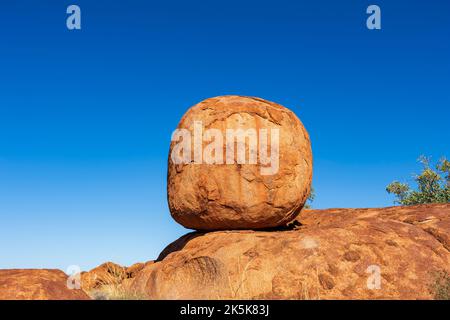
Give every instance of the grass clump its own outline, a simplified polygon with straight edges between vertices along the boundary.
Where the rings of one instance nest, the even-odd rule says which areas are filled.
[[[431,292],[433,295],[434,299],[439,300],[450,300],[450,276],[448,272],[444,271],[440,271],[435,273],[434,272],[433,281],[431,285]]]

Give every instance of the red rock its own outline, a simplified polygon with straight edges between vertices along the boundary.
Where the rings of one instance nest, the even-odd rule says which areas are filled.
[[[90,299],[88,295],[79,289],[70,290],[67,286],[67,280],[68,276],[63,272],[59,270],[39,269],[10,269],[6,270],[0,270],[0,300],[86,300]]]
[[[136,274],[133,278],[127,279],[124,282],[124,289],[128,292],[136,296],[145,297],[147,296],[146,287],[147,289],[149,279],[152,271],[155,265],[153,261],[148,261],[150,262],[145,263],[144,267],[138,272]]]
[[[142,263],[138,262],[140,263],[136,263],[125,269],[126,273],[126,277],[129,278],[133,278],[144,268],[146,264]]]
[[[83,272],[81,275],[81,286],[84,291],[89,292],[94,289],[97,289],[105,285],[115,285],[120,284],[123,280],[127,278],[127,273],[126,268],[114,263],[110,262],[106,262],[95,268],[87,272]]]
[[[280,226],[293,219],[303,206],[309,194],[312,175],[312,153],[308,134],[301,122],[292,111],[278,104],[257,98],[238,96],[222,96],[204,100],[187,111],[177,128],[189,130],[191,136],[195,138],[195,123],[200,121],[204,132],[210,129],[217,129],[224,140],[221,146],[226,146],[226,129],[255,129],[259,146],[262,140],[259,136],[260,129],[267,129],[268,136],[279,129],[279,166],[269,174],[263,171],[268,165],[261,163],[261,156],[255,148],[256,163],[249,163],[249,140],[245,143],[246,162],[238,164],[235,152],[232,164],[226,163],[226,152],[222,150],[212,155],[221,154],[224,164],[207,164],[204,159],[196,159],[191,152],[191,162],[182,164],[174,162],[173,157],[178,141],[171,143],[168,170],[168,200],[172,217],[179,223],[188,228],[201,230],[254,229],[268,228]],[[211,142],[200,141],[199,145],[204,149],[200,156],[205,155],[205,150]]]
[[[450,203],[409,207],[399,207],[368,209],[349,209],[305,210],[296,220],[299,226],[291,230],[267,231],[236,231],[194,232],[182,237],[166,248],[156,263],[139,273],[141,280],[139,290],[145,289],[146,296],[151,299],[349,299],[429,299],[433,297],[430,285],[436,272],[441,271],[450,272],[450,257],[448,237],[450,233]],[[380,271],[380,289],[375,289],[372,275],[378,267]]]

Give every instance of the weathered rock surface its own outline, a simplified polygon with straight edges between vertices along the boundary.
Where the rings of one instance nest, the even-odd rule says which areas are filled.
[[[138,262],[125,269],[127,278],[133,278],[137,276],[137,274],[147,265],[144,263]]]
[[[433,299],[433,284],[437,272],[444,271],[450,273],[450,204],[429,205],[367,209],[348,209],[304,210],[300,216],[283,227],[273,231],[222,231],[189,233],[166,247],[155,262],[139,263],[127,268],[111,263],[106,263],[84,274],[81,278],[98,280],[93,287],[84,286],[88,292],[98,290],[105,293],[105,298],[133,299],[401,299]],[[81,290],[69,290],[66,286],[67,275],[58,270],[0,270],[0,299],[88,299]],[[379,269],[379,283],[376,274]]]
[[[143,268],[138,272],[136,274],[133,278],[125,279],[122,284],[125,291],[132,295],[137,296],[141,298],[145,298],[148,297],[147,292],[147,284],[152,271],[155,266],[154,261],[150,261],[145,263]]]
[[[226,143],[226,129],[255,129],[258,135],[260,129],[267,129],[268,145],[271,145],[271,133],[273,129],[279,129],[279,168],[272,174],[263,173],[261,170],[271,165],[261,163],[259,152],[257,164],[249,164],[249,139],[246,143],[246,162],[238,165],[235,145],[234,164],[219,164],[195,163],[192,151],[192,163],[176,164],[170,155],[168,168],[168,200],[172,218],[187,228],[201,230],[250,229],[258,229],[280,226],[293,219],[303,206],[309,194],[312,175],[312,153],[308,134],[301,122],[292,111],[278,104],[257,98],[238,96],[222,96],[204,100],[187,111],[178,126],[179,129],[188,129],[194,138],[194,121],[202,121],[203,132],[209,129],[218,129],[222,134],[224,147]],[[172,142],[170,149],[171,156],[177,142]],[[204,152],[211,141],[202,143]],[[223,161],[226,162],[225,146],[223,152]],[[258,137],[258,147],[262,140]]]
[[[90,299],[88,295],[81,290],[74,289],[72,290],[67,288],[67,275],[63,272],[59,270],[37,269],[10,269],[6,270],[0,270],[0,300],[86,300]]]
[[[102,300],[107,299],[118,299],[123,300],[144,299],[145,286],[148,278],[147,267],[153,264],[153,261],[149,261],[145,263],[138,262],[128,267],[121,266],[112,262],[107,262],[86,272],[81,272],[81,288],[94,299],[98,299]]]
[[[110,262],[106,262],[95,268],[87,272],[81,272],[81,286],[84,291],[89,292],[102,286],[107,285],[113,285],[121,283],[127,276],[126,268],[114,263]]]
[[[218,231],[206,233],[198,232],[189,233],[168,246],[161,254],[158,261],[140,272],[139,290],[145,289],[146,296],[151,299],[382,299],[428,299],[433,297],[430,287],[435,271],[450,271],[450,203],[418,206],[371,209],[351,209],[305,210],[290,226],[292,230],[266,231]],[[379,289],[377,285],[376,270],[380,270]]]

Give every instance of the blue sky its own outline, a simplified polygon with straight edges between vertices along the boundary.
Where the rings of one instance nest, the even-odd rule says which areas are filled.
[[[385,191],[385,186],[395,178],[410,180],[411,175],[420,169],[415,160],[421,154],[437,157],[449,155],[450,83],[450,3],[444,0],[426,1],[228,1],[28,1],[16,0],[0,5],[0,268],[66,268],[71,264],[87,269],[106,261],[128,264],[154,259],[166,245],[188,231],[171,220],[166,201],[166,172],[170,136],[184,112],[192,105],[208,97],[227,94],[258,96],[287,106],[301,118],[311,136],[314,159],[315,208],[391,206],[393,199]],[[80,5],[82,14],[82,30],[70,31],[66,28],[66,7],[71,4]],[[366,7],[377,3],[382,9],[382,30],[366,29]]]

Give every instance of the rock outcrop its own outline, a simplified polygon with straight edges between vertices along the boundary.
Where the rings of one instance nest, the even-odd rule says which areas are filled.
[[[435,273],[441,271],[450,272],[450,203],[407,207],[395,207],[375,209],[350,209],[306,210],[284,230],[262,231],[232,231],[198,232],[189,233],[168,246],[161,254],[158,261],[138,273],[139,280],[133,288],[137,290],[145,290],[146,297],[152,299],[366,299],[428,299],[433,297],[431,285]]]
[[[196,230],[259,229],[281,226],[295,217],[303,206],[309,194],[312,176],[312,153],[308,134],[301,122],[292,111],[278,104],[257,98],[238,96],[222,96],[204,100],[187,111],[177,128],[184,129],[188,136],[179,137],[171,144],[168,169],[168,200],[172,217],[183,226]],[[229,139],[226,130],[240,130],[248,134],[247,139],[240,145],[232,134]],[[186,157],[186,149],[179,148],[181,142],[187,142],[187,147],[192,147],[184,163],[178,163],[173,159]],[[238,150],[242,151],[246,158],[239,158]],[[258,142],[251,145],[251,141]]]
[[[140,298],[140,299],[144,299],[148,298],[147,289],[147,284],[150,276],[155,265],[154,261],[150,261],[145,263],[143,268],[138,272],[133,276],[135,277],[124,280],[122,284],[123,290],[132,296],[136,296]]]
[[[191,232],[166,247],[156,261],[135,264],[127,268],[109,262],[82,274],[82,287],[96,299],[432,299],[435,295],[433,284],[438,274],[443,272],[450,273],[450,204],[419,205],[420,206],[359,209],[303,210],[299,217],[279,228],[268,231],[241,230],[231,231]],[[0,270],[0,299],[90,299],[82,290],[69,290],[66,285],[67,276],[60,270]]]
[[[145,288],[147,276],[146,267],[152,265],[154,261],[148,261],[150,262],[142,263],[138,262],[128,267],[125,267],[111,262],[107,262],[86,272],[81,273],[81,288],[94,299],[104,300],[107,299],[116,299],[125,300],[141,299],[145,297]]]
[[[67,286],[67,275],[63,272],[59,270],[37,269],[10,269],[8,270],[0,270],[0,300],[86,300],[90,299],[86,293],[80,289],[69,289]]]
[[[95,268],[87,272],[81,272],[81,285],[83,290],[87,292],[97,289],[105,285],[118,284],[127,278],[127,273],[126,268],[114,263],[110,262],[106,262]]]

